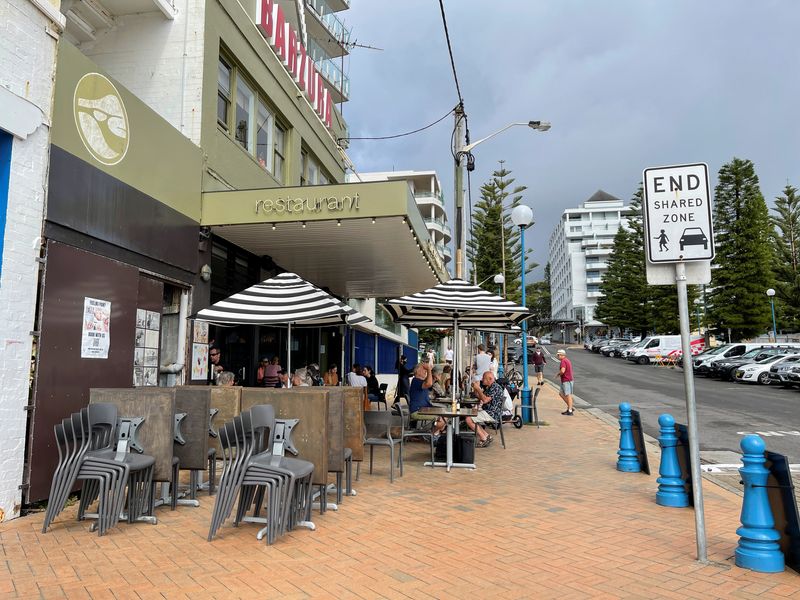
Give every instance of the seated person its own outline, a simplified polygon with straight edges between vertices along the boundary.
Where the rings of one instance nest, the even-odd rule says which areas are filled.
[[[307,368],[300,368],[295,370],[292,378],[292,387],[309,387],[313,385],[313,381],[310,373]]]
[[[363,366],[363,374],[367,383],[367,392],[369,400],[378,400],[380,397],[380,385],[371,366]]]
[[[223,371],[218,374],[217,379],[217,386],[233,386],[235,381],[235,376],[233,372],[227,371]]]
[[[278,383],[273,387],[280,388],[292,388],[292,383],[287,370],[285,369],[281,369],[278,374]]]
[[[452,381],[453,383],[452,364],[446,364],[443,368],[441,378],[440,378],[442,386],[445,392],[445,397],[450,397],[452,392]]]
[[[430,397],[432,401],[439,398],[446,398],[447,396],[443,382],[442,371],[442,367],[437,365],[433,367],[432,371],[433,379],[433,383],[430,389]]]
[[[336,364],[331,364],[328,369],[323,376],[324,386],[339,386],[339,381],[338,368]]]
[[[444,431],[446,424],[443,418],[433,415],[421,414],[419,411],[423,408],[432,406],[429,399],[429,390],[433,383],[432,370],[431,365],[425,363],[421,363],[416,366],[409,390],[409,410],[411,420],[422,421],[435,421],[432,432],[436,437]]]
[[[315,363],[310,363],[306,368],[311,379],[311,386],[320,386],[324,385],[320,371],[319,365]]]
[[[347,385],[354,387],[367,387],[367,380],[363,375],[363,371],[361,365],[357,363],[354,363],[351,370],[347,375]]]
[[[257,384],[266,387],[274,387],[278,386],[279,380],[278,374],[281,369],[279,362],[279,358],[276,354],[267,364],[262,359],[262,367],[259,367],[257,374]]]
[[[493,437],[486,432],[482,427],[478,427],[477,423],[500,422],[505,396],[502,386],[496,382],[494,374],[489,370],[484,372],[480,382],[473,382],[472,390],[479,401],[478,414],[475,418],[467,417],[465,421],[469,428],[476,432],[478,439],[477,447],[486,447],[493,441]]]

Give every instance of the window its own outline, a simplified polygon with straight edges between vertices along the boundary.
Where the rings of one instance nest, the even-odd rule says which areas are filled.
[[[237,77],[236,84],[236,127],[235,136],[237,141],[248,151],[252,151],[252,119],[255,112],[255,96],[253,92],[241,77]]]
[[[275,127],[274,156],[273,170],[272,173],[279,183],[283,183],[284,179],[284,171],[286,136],[286,129],[280,124],[276,122]]]
[[[256,136],[256,157],[258,162],[261,167],[268,171],[272,172],[273,158],[271,150],[273,141],[274,117],[272,113],[260,99],[258,105],[258,110]]]
[[[218,91],[217,114],[218,124],[228,131],[229,129],[229,114],[231,102],[231,67],[220,57],[218,67]]]
[[[300,170],[300,186],[308,185],[307,174],[308,153],[305,151],[301,151]]]

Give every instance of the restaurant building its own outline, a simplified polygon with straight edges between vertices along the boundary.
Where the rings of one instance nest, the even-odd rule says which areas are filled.
[[[90,388],[208,383],[208,346],[213,342],[221,349],[224,368],[238,372],[242,384],[252,384],[259,357],[273,353],[285,360],[285,330],[250,326],[209,330],[190,324],[187,315],[281,271],[291,271],[361,308],[372,307],[375,324],[357,331],[333,329],[298,330],[291,340],[292,363],[373,362],[388,369],[398,352],[416,349],[415,334],[391,325],[375,300],[419,291],[448,277],[408,183],[401,181],[350,183],[344,176],[351,163],[340,144],[348,130],[337,104],[347,100],[350,83],[330,66],[346,51],[346,35],[334,32],[342,20],[330,16],[350,6],[345,0],[312,1],[180,0],[97,0],[62,4],[67,29],[58,46],[44,220],[39,216],[41,243],[38,300],[32,291],[25,297],[35,318],[25,340],[39,339],[29,399],[16,398],[17,408],[28,407],[17,429],[24,430],[25,447],[3,448],[0,463],[21,465],[12,486],[19,488],[17,504],[46,498],[54,465],[53,424],[86,404]],[[4,398],[0,410],[15,406]]]

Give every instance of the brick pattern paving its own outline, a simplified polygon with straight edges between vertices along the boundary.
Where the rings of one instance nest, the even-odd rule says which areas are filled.
[[[74,510],[64,512],[46,535],[40,534],[42,515],[35,515],[0,524],[0,597],[19,598],[562,598],[800,598],[800,576],[791,571],[771,576],[735,568],[733,561],[741,498],[704,481],[710,565],[695,562],[694,519],[690,509],[667,509],[654,504],[655,477],[615,471],[618,430],[579,409],[573,418],[559,415],[564,406],[548,385],[540,395],[540,417],[550,424],[541,428],[505,429],[508,448],[503,451],[498,438],[488,449],[476,449],[477,471],[432,469],[421,466],[428,452],[425,444],[409,443],[405,475],[389,485],[387,450],[376,447],[376,471],[371,477],[363,467],[356,497],[346,498],[338,511],[314,516],[318,531],[297,530],[270,546],[255,539],[256,525],[224,526],[214,542],[206,542],[212,499],[201,495],[201,507],[157,508],[158,525],[120,525],[102,538],[88,532],[88,523],[74,521]]]

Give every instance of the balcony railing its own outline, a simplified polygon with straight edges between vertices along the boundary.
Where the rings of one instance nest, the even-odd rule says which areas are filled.
[[[343,45],[349,42],[350,38],[351,32],[332,10],[326,0],[307,0],[307,5],[311,7],[331,34],[333,38]]]
[[[451,236],[451,228],[446,223],[443,219],[434,219],[426,218],[424,220],[427,225],[432,225],[436,226],[444,233],[449,236]]]
[[[415,191],[414,193],[415,199],[426,200],[424,201],[432,200],[436,203],[443,207],[444,207],[444,202],[442,193],[435,193],[427,191]]]
[[[327,79],[345,98],[349,98],[349,78],[343,74],[342,70],[336,63],[321,47],[317,42],[310,38],[308,40],[307,52],[314,62],[321,75]]]

